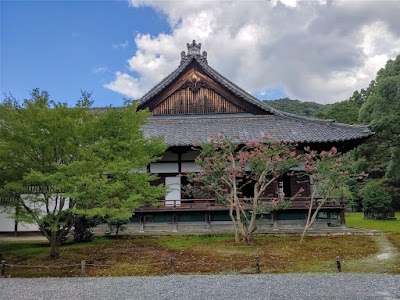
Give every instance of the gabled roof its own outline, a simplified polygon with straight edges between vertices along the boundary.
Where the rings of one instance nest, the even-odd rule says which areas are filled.
[[[189,53],[181,52],[181,62],[178,68],[170,74],[140,99],[138,108],[142,109],[150,106],[150,102],[154,100],[181,76],[190,65],[200,66],[203,72],[221,86],[242,101],[253,107],[257,107],[261,114],[244,113],[228,114],[170,115],[151,116],[144,128],[144,133],[146,137],[163,136],[170,146],[189,146],[196,142],[205,142],[212,136],[221,132],[232,137],[240,136],[247,141],[257,139],[266,133],[272,139],[284,141],[292,141],[302,143],[331,143],[347,141],[355,141],[355,145],[373,134],[369,126],[359,126],[337,123],[332,120],[324,120],[298,116],[275,109],[260,101],[220,74],[208,65],[206,52],[200,53],[201,44],[194,41],[187,45]]]
[[[202,68],[204,72],[224,88],[238,97],[243,101],[257,107],[267,113],[280,114],[281,112],[265,104],[235,84],[212,68],[208,65],[207,58],[207,54],[204,50],[200,55],[201,43],[197,44],[194,39],[192,44],[187,44],[188,50],[187,55],[183,50],[181,54],[181,62],[178,68],[176,69],[154,87],[139,100],[139,109],[143,109],[151,100],[162,92],[184,72],[191,63],[195,62]]]

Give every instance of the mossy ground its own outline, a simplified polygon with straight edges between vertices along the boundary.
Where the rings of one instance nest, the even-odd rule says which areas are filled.
[[[341,236],[307,237],[304,243],[299,243],[299,237],[277,236],[256,236],[254,242],[250,245],[235,243],[232,235],[168,236],[127,236],[118,238],[110,237],[98,237],[91,243],[67,243],[62,246],[60,260],[49,260],[49,247],[47,242],[29,241],[22,242],[0,241],[0,252],[7,261],[7,263],[26,267],[6,267],[6,274],[15,277],[80,276],[79,266],[81,259],[96,266],[87,266],[87,276],[166,275],[170,273],[170,258],[174,259],[176,274],[238,274],[255,273],[255,257],[259,256],[261,273],[293,273],[318,272],[329,273],[337,272],[335,258],[340,255],[343,272],[364,272],[400,274],[400,229],[397,221],[379,221],[362,219],[362,214],[347,214],[347,221],[349,226],[383,230],[387,232],[383,239],[376,236]],[[382,245],[388,242],[393,246],[391,251],[397,252],[388,259],[381,259],[379,255],[387,251]]]

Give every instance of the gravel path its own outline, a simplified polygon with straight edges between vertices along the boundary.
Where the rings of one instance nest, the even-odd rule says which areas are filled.
[[[175,276],[88,278],[57,278],[35,279],[20,279],[8,278],[0,279],[0,299],[4,300],[23,299],[47,299],[51,300],[64,299],[72,300],[95,299],[103,300],[110,299],[116,300],[125,299],[139,300],[144,299],[176,300],[195,299],[212,299],[225,300],[244,299],[248,300],[263,299],[285,300],[290,299],[302,300],[327,299],[331,300],[340,299],[375,299],[383,300],[400,299],[400,276],[382,275],[350,275],[346,274],[328,275],[307,275],[289,274],[287,275],[245,275]]]

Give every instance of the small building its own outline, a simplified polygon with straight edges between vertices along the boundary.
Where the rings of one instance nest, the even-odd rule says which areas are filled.
[[[334,146],[341,152],[345,152],[360,144],[373,134],[368,126],[356,126],[337,123],[332,120],[323,120],[303,117],[276,110],[251,95],[209,66],[206,52],[201,52],[201,44],[194,41],[187,45],[188,51],[181,53],[181,61],[178,67],[140,99],[138,109],[149,109],[153,115],[143,129],[146,137],[163,136],[169,146],[162,159],[148,167],[149,172],[158,174],[159,178],[156,183],[163,183],[168,186],[170,191],[161,201],[163,205],[143,207],[137,210],[129,226],[131,231],[219,231],[232,228],[227,208],[212,199],[190,199],[180,188],[187,183],[184,174],[185,170],[196,171],[195,159],[198,153],[191,148],[194,142],[205,141],[221,132],[228,136],[240,136],[247,141],[254,140],[266,134],[273,139],[281,141],[295,141],[302,150],[306,145],[315,150],[329,150]],[[310,183],[293,176],[284,176],[266,191],[265,197],[276,197],[282,190],[288,197],[303,187],[305,191],[302,196],[295,199],[289,209],[262,216],[257,230],[297,227],[304,226],[308,207],[310,192]],[[327,227],[344,225],[344,199],[331,199],[324,206],[319,215],[315,226]]]

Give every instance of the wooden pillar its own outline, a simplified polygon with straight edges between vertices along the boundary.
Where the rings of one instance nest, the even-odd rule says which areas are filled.
[[[273,225],[273,229],[278,229],[278,220],[277,215],[279,214],[275,211],[274,211],[271,213]]]
[[[143,233],[144,231],[144,217],[142,213],[140,216],[140,225],[139,232]]]
[[[172,231],[174,232],[178,232],[177,224],[178,218],[177,214],[175,212],[172,216]]]
[[[210,212],[207,212],[205,216],[206,224],[206,226],[207,230],[211,231],[211,219]]]
[[[345,211],[343,208],[340,212],[340,222],[341,226],[345,226],[346,225],[345,218]]]

